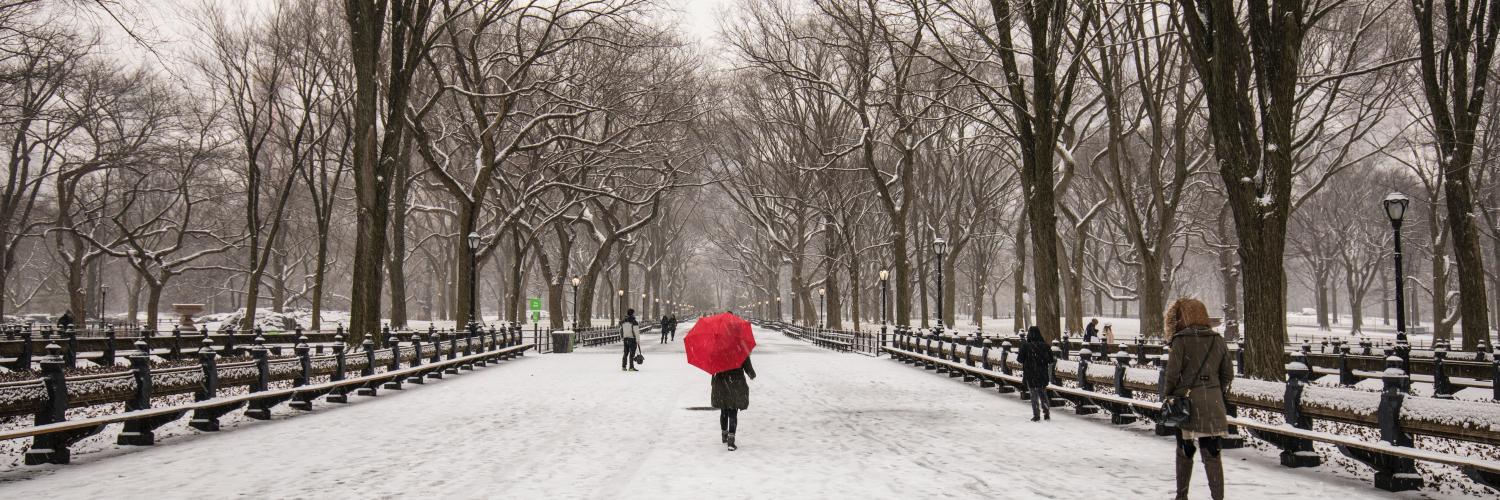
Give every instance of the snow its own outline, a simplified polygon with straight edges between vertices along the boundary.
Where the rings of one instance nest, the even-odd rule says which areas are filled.
[[[572,354],[535,355],[373,398],[352,397],[349,405],[318,404],[310,415],[279,407],[272,422],[234,420],[224,433],[168,435],[150,449],[106,446],[102,452],[75,454],[73,466],[16,467],[0,473],[8,498],[204,498],[249,493],[257,497],[612,498],[983,498],[1094,498],[1107,490],[1111,498],[1164,498],[1173,487],[1173,441],[1152,435],[1148,424],[1114,427],[1102,416],[1078,417],[1060,409],[1049,423],[1029,423],[1029,406],[1014,398],[884,359],[818,349],[768,330],[758,330],[750,409],[740,414],[739,452],[727,452],[718,441],[717,412],[698,410],[708,405],[709,376],[685,364],[681,342],[661,346],[650,336],[643,342],[647,361],[636,374],[618,371],[619,347],[586,348]],[[1232,497],[1385,498],[1366,479],[1280,467],[1273,451],[1226,450],[1227,487]],[[1201,497],[1207,487],[1200,469],[1192,488]]]

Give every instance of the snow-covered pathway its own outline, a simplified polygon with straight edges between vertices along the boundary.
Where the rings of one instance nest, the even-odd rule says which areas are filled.
[[[708,411],[708,376],[685,363],[680,341],[662,347],[654,335],[644,339],[647,361],[637,373],[620,372],[618,346],[554,355],[535,355],[407,391],[341,407],[320,404],[317,412],[282,421],[253,423],[225,433],[172,438],[155,447],[81,456],[70,466],[20,469],[0,473],[0,492],[7,498],[363,498],[382,497],[488,498],[1167,498],[1172,487],[1172,443],[1141,431],[1112,428],[1106,420],[1059,413],[1052,422],[1030,423],[1029,407],[1016,399],[880,359],[816,349],[767,330],[757,330],[756,367],[760,377],[751,383],[751,408],[740,416],[739,451],[727,452],[719,442],[716,411]],[[1384,498],[1368,484],[1322,472],[1285,469],[1258,452],[1226,451],[1228,490],[1235,498]],[[1200,469],[1194,483],[1195,499],[1207,493]]]

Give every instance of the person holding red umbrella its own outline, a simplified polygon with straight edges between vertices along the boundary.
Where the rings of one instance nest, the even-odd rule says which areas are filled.
[[[738,411],[749,409],[749,393],[748,380],[757,377],[750,359],[750,353],[756,343],[749,323],[728,312],[699,320],[684,338],[684,346],[689,363],[711,374],[711,407],[720,410],[721,442],[731,451],[737,450],[736,437]]]

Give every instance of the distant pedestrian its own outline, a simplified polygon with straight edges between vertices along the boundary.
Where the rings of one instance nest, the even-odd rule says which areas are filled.
[[[70,311],[66,311],[57,319],[56,324],[59,331],[67,331],[73,327],[74,321]]]
[[[639,323],[635,316],[635,311],[632,309],[628,309],[625,317],[620,324],[622,340],[624,347],[622,362],[622,371],[638,371],[635,367],[635,358],[638,347],[639,333]]]
[[[748,356],[739,368],[723,371],[712,376],[711,385],[711,406],[720,410],[721,438],[722,443],[726,444],[729,451],[738,450],[735,439],[737,428],[737,416],[739,411],[748,409],[749,403],[748,379],[754,379],[757,375]]]
[[[1033,411],[1032,421],[1037,421],[1044,417],[1050,421],[1050,400],[1047,395],[1046,390],[1050,376],[1050,370],[1053,360],[1053,353],[1041,334],[1039,327],[1031,326],[1028,330],[1026,340],[1021,347],[1019,356],[1023,366],[1023,382],[1028,388]]]
[[[1105,324],[1103,328],[1103,332],[1104,339],[1106,346],[1113,345],[1115,344],[1115,338],[1113,329],[1111,324]]]
[[[1164,391],[1170,397],[1187,398],[1191,408],[1188,419],[1177,427],[1176,474],[1176,499],[1186,499],[1193,467],[1193,455],[1200,447],[1212,498],[1218,500],[1224,499],[1224,481],[1221,457],[1222,439],[1228,435],[1225,399],[1234,377],[1225,339],[1212,330],[1206,307],[1197,299],[1183,298],[1173,303],[1166,312],[1164,320],[1170,348]]]
[[[663,315],[659,321],[660,344],[665,344],[668,340],[669,331],[671,327],[669,316]]]
[[[1083,342],[1086,344],[1092,343],[1096,341],[1098,336],[1098,330],[1097,326],[1100,321],[1096,318],[1091,320],[1089,324],[1086,327],[1083,338]]]
[[[675,342],[675,334],[677,330],[679,320],[674,314],[670,316],[671,330],[670,328],[671,341]]]

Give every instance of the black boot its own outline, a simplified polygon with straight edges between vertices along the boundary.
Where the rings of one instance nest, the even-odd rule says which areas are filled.
[[[721,431],[721,443],[723,444],[727,444],[729,439],[729,435],[728,431]]]
[[[734,451],[737,450],[737,446],[735,442],[735,433],[730,432],[726,434],[727,449],[730,451]]]

